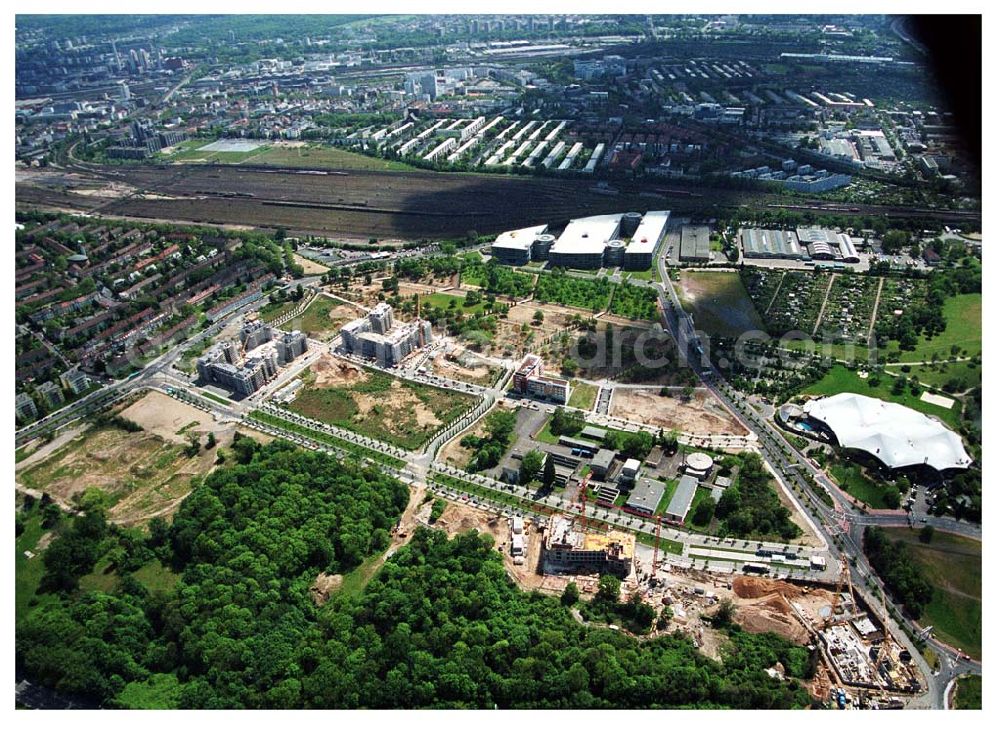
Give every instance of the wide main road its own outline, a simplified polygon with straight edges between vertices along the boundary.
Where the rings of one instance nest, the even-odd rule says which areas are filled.
[[[855,591],[863,596],[871,609],[877,609],[880,600],[868,589],[871,580],[884,592],[884,584],[868,563],[860,544],[859,528],[867,519],[836,501],[842,491],[822,473],[810,469],[812,463],[786,440],[770,421],[758,414],[746,398],[729,386],[722,375],[704,354],[706,346],[696,332],[692,321],[682,307],[666,268],[665,255],[661,247],[656,264],[661,281],[655,284],[660,296],[663,322],[678,344],[678,351],[709,389],[742,421],[758,435],[762,455],[789,487],[797,487],[809,498],[803,505],[813,518],[824,540],[833,548],[840,547],[851,560],[850,569]],[[921,703],[943,709],[948,683],[964,673],[982,674],[982,663],[963,659],[956,651],[932,638],[926,641],[942,661],[943,675],[935,675],[896,622],[892,619],[890,625],[896,638],[907,646],[923,672],[928,689]],[[806,477],[806,471],[825,493],[836,499],[833,508],[825,503],[813,484]],[[898,618],[907,619],[886,595],[886,603],[895,608]],[[919,634],[919,627],[910,621],[906,621],[911,633]]]

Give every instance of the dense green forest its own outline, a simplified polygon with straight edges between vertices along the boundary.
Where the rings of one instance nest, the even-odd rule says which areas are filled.
[[[63,535],[72,559],[52,600],[36,604],[18,626],[16,638],[17,665],[30,679],[63,692],[93,695],[105,706],[220,708],[469,707],[803,707],[811,702],[799,682],[772,680],[764,670],[780,660],[794,676],[806,651],[771,635],[751,635],[732,630],[720,664],[699,653],[683,635],[641,641],[608,629],[579,625],[558,598],[519,591],[507,575],[490,537],[469,533],[449,540],[444,533],[420,528],[361,592],[334,594],[324,607],[317,606],[308,590],[318,572],[345,573],[389,544],[389,531],[407,502],[406,486],[379,473],[277,441],[264,448],[242,437],[234,445],[235,465],[221,468],[200,483],[181,506],[172,524],[156,523],[138,553],[153,553],[183,575],[172,589],[150,592],[127,572],[130,563],[123,558],[118,587],[111,593],[77,591],[74,578],[119,535],[96,510],[74,520]],[[61,562],[45,556],[49,571]]]
[[[909,614],[917,619],[922,615],[924,606],[933,600],[933,588],[901,540],[893,543],[890,537],[880,528],[870,526],[865,528],[863,539],[863,549],[872,567],[885,582],[887,588],[904,606]]]
[[[713,514],[720,520],[718,534],[723,536],[753,539],[777,537],[787,541],[798,537],[802,530],[792,521],[790,511],[782,503],[772,484],[774,480],[758,454],[744,452],[735,457],[728,457],[723,460],[724,468],[739,465],[739,473],[737,481],[723,492]]]

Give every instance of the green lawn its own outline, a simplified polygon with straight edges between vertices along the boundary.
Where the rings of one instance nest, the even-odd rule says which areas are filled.
[[[811,353],[816,353],[823,357],[836,361],[851,362],[861,365],[868,363],[870,356],[868,346],[862,344],[826,343],[818,340],[801,340],[789,339],[782,342],[781,346],[792,351]]]
[[[830,466],[829,471],[836,480],[841,489],[875,509],[889,508],[883,497],[883,486],[867,477],[858,464],[837,462]]]
[[[957,346],[972,356],[982,352],[982,293],[952,295],[944,303],[943,312],[947,325],[943,332],[929,339],[922,337],[918,340],[917,347],[912,351],[904,352],[898,361],[921,361],[930,360],[935,352],[941,360],[949,357],[952,346]],[[898,350],[898,343],[890,343],[889,351]]]
[[[480,302],[472,306],[468,306],[464,305],[464,296],[446,294],[444,293],[435,293],[419,296],[420,303],[424,306],[429,306],[442,309],[459,311],[465,314],[473,314],[478,315],[482,314],[485,309],[485,302],[481,300]]]
[[[340,596],[358,596],[382,565],[382,554],[378,553],[369,557],[353,570],[343,576],[342,582],[336,593]]]
[[[279,303],[268,302],[258,310],[259,317],[263,320],[269,322],[276,320],[295,310],[299,305],[299,301],[287,301]]]
[[[982,676],[971,675],[962,677],[957,681],[954,697],[954,708],[961,710],[982,710]]]
[[[934,599],[926,606],[919,622],[923,625],[933,625],[935,637],[959,648],[977,660],[982,658],[982,544],[974,540],[936,530],[931,544],[920,543],[917,531],[904,528],[884,528],[891,538],[906,543],[907,549],[935,588]]]
[[[284,327],[298,329],[306,333],[313,338],[321,339],[328,338],[335,335],[343,325],[360,315],[352,310],[351,313],[332,318],[330,314],[336,307],[348,305],[342,300],[320,295],[301,314],[293,319]]]
[[[572,389],[568,403],[570,407],[578,408],[584,410],[591,410],[594,406],[599,389],[598,386],[573,380],[571,381]]]
[[[680,276],[679,294],[684,309],[691,314],[696,328],[710,335],[737,338],[749,330],[764,330],[764,325],[737,272],[683,271]]]
[[[28,613],[31,601],[35,596],[41,579],[44,574],[42,555],[35,550],[39,540],[47,531],[41,527],[41,512],[36,505],[32,511],[21,515],[26,528],[16,540],[15,547],[15,620],[20,620]],[[24,554],[25,550],[33,552],[35,556],[29,559]]]
[[[175,152],[164,158],[169,161],[184,162],[188,161],[199,162],[236,164],[258,156],[263,152],[268,150],[268,146],[259,147],[251,151],[241,152],[234,152],[202,150],[204,146],[209,145],[215,141],[193,140],[182,143]]]
[[[870,386],[867,379],[863,379],[856,373],[841,365],[834,365],[824,377],[815,383],[802,389],[801,395],[826,396],[846,392],[856,393],[900,404],[926,414],[937,416],[950,426],[954,428],[958,426],[961,416],[961,404],[957,402],[950,408],[946,408],[922,401],[919,396],[913,396],[907,387],[900,396],[892,393],[894,378],[882,374],[880,384],[874,387]]]
[[[200,391],[203,396],[221,404],[226,405],[230,405],[231,401],[226,398],[209,391],[205,390]]]
[[[648,281],[652,280],[654,276],[654,271],[652,267],[648,269],[639,271],[622,271],[622,276],[631,279],[644,281]]]
[[[170,591],[180,578],[180,575],[165,567],[158,560],[154,559],[132,573],[132,576],[150,591]],[[99,560],[95,565],[95,569],[90,574],[80,577],[80,588],[82,592],[98,591],[108,593],[113,591],[121,578],[119,573],[111,567],[106,557]]]
[[[889,369],[900,374],[916,376],[920,381],[943,390],[945,385],[954,381],[958,383],[958,388],[956,392],[962,392],[967,389],[982,385],[982,365],[969,360],[960,362],[940,362],[927,366],[911,366],[909,374],[901,372],[900,367],[889,367]]]
[[[311,144],[306,146],[296,147],[272,146],[253,157],[252,164],[257,164],[305,168],[322,168],[384,171],[410,171],[417,170],[413,166],[397,161],[386,160],[336,148],[317,144]]]

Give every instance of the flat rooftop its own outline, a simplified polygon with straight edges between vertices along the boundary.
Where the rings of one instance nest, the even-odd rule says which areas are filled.
[[[680,247],[680,255],[681,259],[689,258],[708,259],[710,254],[709,227],[702,225],[684,226],[682,229]]]
[[[674,517],[684,518],[689,510],[695,494],[698,484],[696,478],[690,475],[684,475],[680,479],[668,506],[666,513]]]
[[[665,494],[665,483],[644,477],[637,481],[636,485],[632,490],[626,503],[627,506],[653,514]]]
[[[537,237],[545,232],[547,225],[543,224],[515,230],[507,231],[500,234],[493,242],[492,247],[503,249],[507,249],[528,250],[537,238]]]
[[[626,248],[626,254],[652,253],[661,240],[670,217],[670,211],[652,211],[645,214]]]
[[[782,255],[797,256],[801,254],[798,238],[795,232],[787,231],[756,229],[744,229],[741,233],[741,238],[745,253],[757,253],[775,256]]]
[[[600,215],[578,219],[570,221],[551,249],[549,253],[562,254],[603,254],[607,242],[615,237],[618,231],[622,213],[606,215]]]

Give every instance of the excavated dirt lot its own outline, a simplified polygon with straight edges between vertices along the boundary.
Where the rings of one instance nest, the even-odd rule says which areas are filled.
[[[524,523],[527,539],[525,561],[523,565],[516,565],[509,551],[511,527],[507,519],[492,513],[470,507],[461,503],[449,503],[443,514],[431,527],[443,530],[450,536],[472,530],[488,534],[494,538],[494,547],[502,554],[507,572],[520,587],[527,590],[543,590],[544,581],[553,578],[544,576],[539,572],[542,540],[542,531],[529,522]]]
[[[321,274],[329,271],[329,267],[326,266],[297,254],[293,254],[293,259],[295,263],[301,265],[306,276]]]
[[[436,354],[429,366],[434,374],[447,378],[478,385],[487,386],[492,384],[490,364],[484,362],[474,363],[475,355],[466,349],[457,355]],[[461,360],[465,361],[464,365]]]
[[[213,432],[219,441],[227,431],[229,440],[235,428],[235,423],[226,424],[217,422],[211,414],[176,400],[159,392],[152,391],[119,413],[122,417],[136,422],[146,430],[167,441],[183,445],[187,443],[187,435],[178,435],[178,431],[189,426],[187,431],[202,435]]]
[[[649,425],[693,433],[746,435],[747,431],[739,423],[718,401],[704,390],[697,390],[690,400],[660,395],[658,390],[638,388],[615,388],[610,411],[613,416],[626,419],[633,419]]]
[[[809,642],[809,632],[798,619],[791,607],[792,602],[806,611],[806,617],[817,621],[820,617],[819,610],[832,604],[835,596],[831,591],[817,587],[805,587],[776,580],[754,577],[738,576],[733,579],[732,590],[737,607],[736,620],[746,630],[752,632],[772,632],[802,645]]]
[[[316,361],[310,368],[312,373],[315,377],[315,387],[343,387],[353,385],[365,379],[364,371],[358,366],[352,363],[327,354],[325,354]]]
[[[216,450],[203,449],[196,457],[188,458],[182,453],[190,434],[198,435],[203,446],[208,433],[213,432],[220,448],[229,446],[237,430],[262,442],[270,441],[270,437],[231,423],[219,423],[209,414],[153,390],[121,411],[120,415],[141,425],[144,430],[132,433],[116,428],[91,428],[70,433],[56,439],[51,447],[45,447],[19,467],[17,481],[28,488],[47,492],[63,506],[70,507],[86,489],[99,488],[112,499],[108,519],[123,525],[139,525],[156,516],[169,517],[190,491],[191,479],[208,474],[215,468]]]

